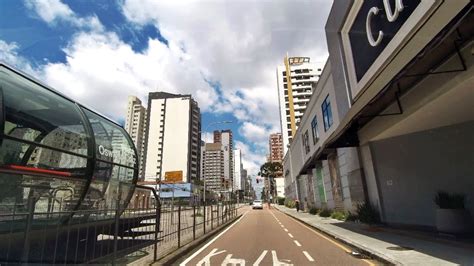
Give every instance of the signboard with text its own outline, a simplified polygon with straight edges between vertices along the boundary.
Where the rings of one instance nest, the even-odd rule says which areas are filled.
[[[166,172],[165,173],[165,178],[164,183],[178,183],[183,181],[183,171],[168,171]]]

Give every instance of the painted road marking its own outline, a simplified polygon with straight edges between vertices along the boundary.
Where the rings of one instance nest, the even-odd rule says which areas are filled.
[[[267,250],[264,250],[260,256],[258,258],[253,265],[254,266],[259,266],[260,263],[264,258],[267,253]]]
[[[283,227],[285,226],[281,225],[282,228],[285,228]]]
[[[288,229],[285,228],[284,231],[287,232],[288,232]]]
[[[219,234],[193,254],[180,264],[180,266],[184,266],[195,257],[209,246],[229,230],[236,224],[241,221],[244,216],[249,212],[247,210],[238,220],[233,223],[227,228]]]
[[[309,254],[307,251],[303,251],[303,253],[310,262],[314,262],[314,260]]]
[[[237,266],[238,265],[245,266],[245,260],[243,259],[232,258],[232,254],[228,254],[230,255],[227,255],[221,265],[222,266],[227,266],[229,264]]]
[[[218,252],[216,251],[219,249],[215,248],[207,255],[197,263],[197,266],[201,266],[205,265],[206,266],[210,266],[210,258],[212,257],[220,254],[226,252],[226,250],[222,250]]]
[[[294,243],[299,247],[303,246],[296,240],[294,240]]]
[[[287,234],[292,238],[293,238],[293,235],[290,233]]]
[[[277,256],[276,251],[272,250],[272,254],[273,266],[293,266],[293,264],[287,263],[286,262],[291,262],[291,260],[286,260],[280,261]],[[287,261],[285,262],[284,262],[282,261]]]
[[[329,238],[322,234],[316,231],[315,230],[314,228],[310,228],[310,227],[304,224],[297,219],[287,214],[286,214],[287,216],[295,221],[302,226],[306,228],[315,234],[319,236],[324,239],[325,239],[333,244],[343,250],[347,253],[351,252],[352,250],[349,249],[341,244],[330,238]],[[363,261],[372,266],[375,265],[375,264],[367,260],[363,259]],[[284,214],[281,210],[280,213]]]

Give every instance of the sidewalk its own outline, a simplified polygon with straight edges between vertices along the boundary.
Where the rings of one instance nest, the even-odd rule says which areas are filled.
[[[351,222],[344,222],[329,218],[323,218],[317,215],[312,215],[308,213],[299,212],[281,205],[271,205],[275,208],[345,243],[367,253],[397,265],[474,265],[474,247],[468,243],[463,244],[456,241],[441,239],[434,237],[416,237],[408,236],[407,233],[399,233],[395,230],[389,228],[379,227],[373,227],[363,224]],[[395,250],[399,247],[408,247],[414,250]]]

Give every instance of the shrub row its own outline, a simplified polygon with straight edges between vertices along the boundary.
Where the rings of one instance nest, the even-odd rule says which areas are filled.
[[[343,221],[359,221],[363,223],[371,224],[375,224],[380,223],[380,217],[377,209],[369,203],[362,203],[357,205],[357,209],[355,214],[349,212],[330,210],[326,208],[320,209],[313,207],[309,208],[309,213],[314,215],[318,214],[321,217],[331,217],[331,218]]]

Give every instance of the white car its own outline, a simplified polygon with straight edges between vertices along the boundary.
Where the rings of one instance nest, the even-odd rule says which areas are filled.
[[[253,201],[252,205],[252,209],[263,209],[263,204],[261,200],[256,200],[254,201]]]

